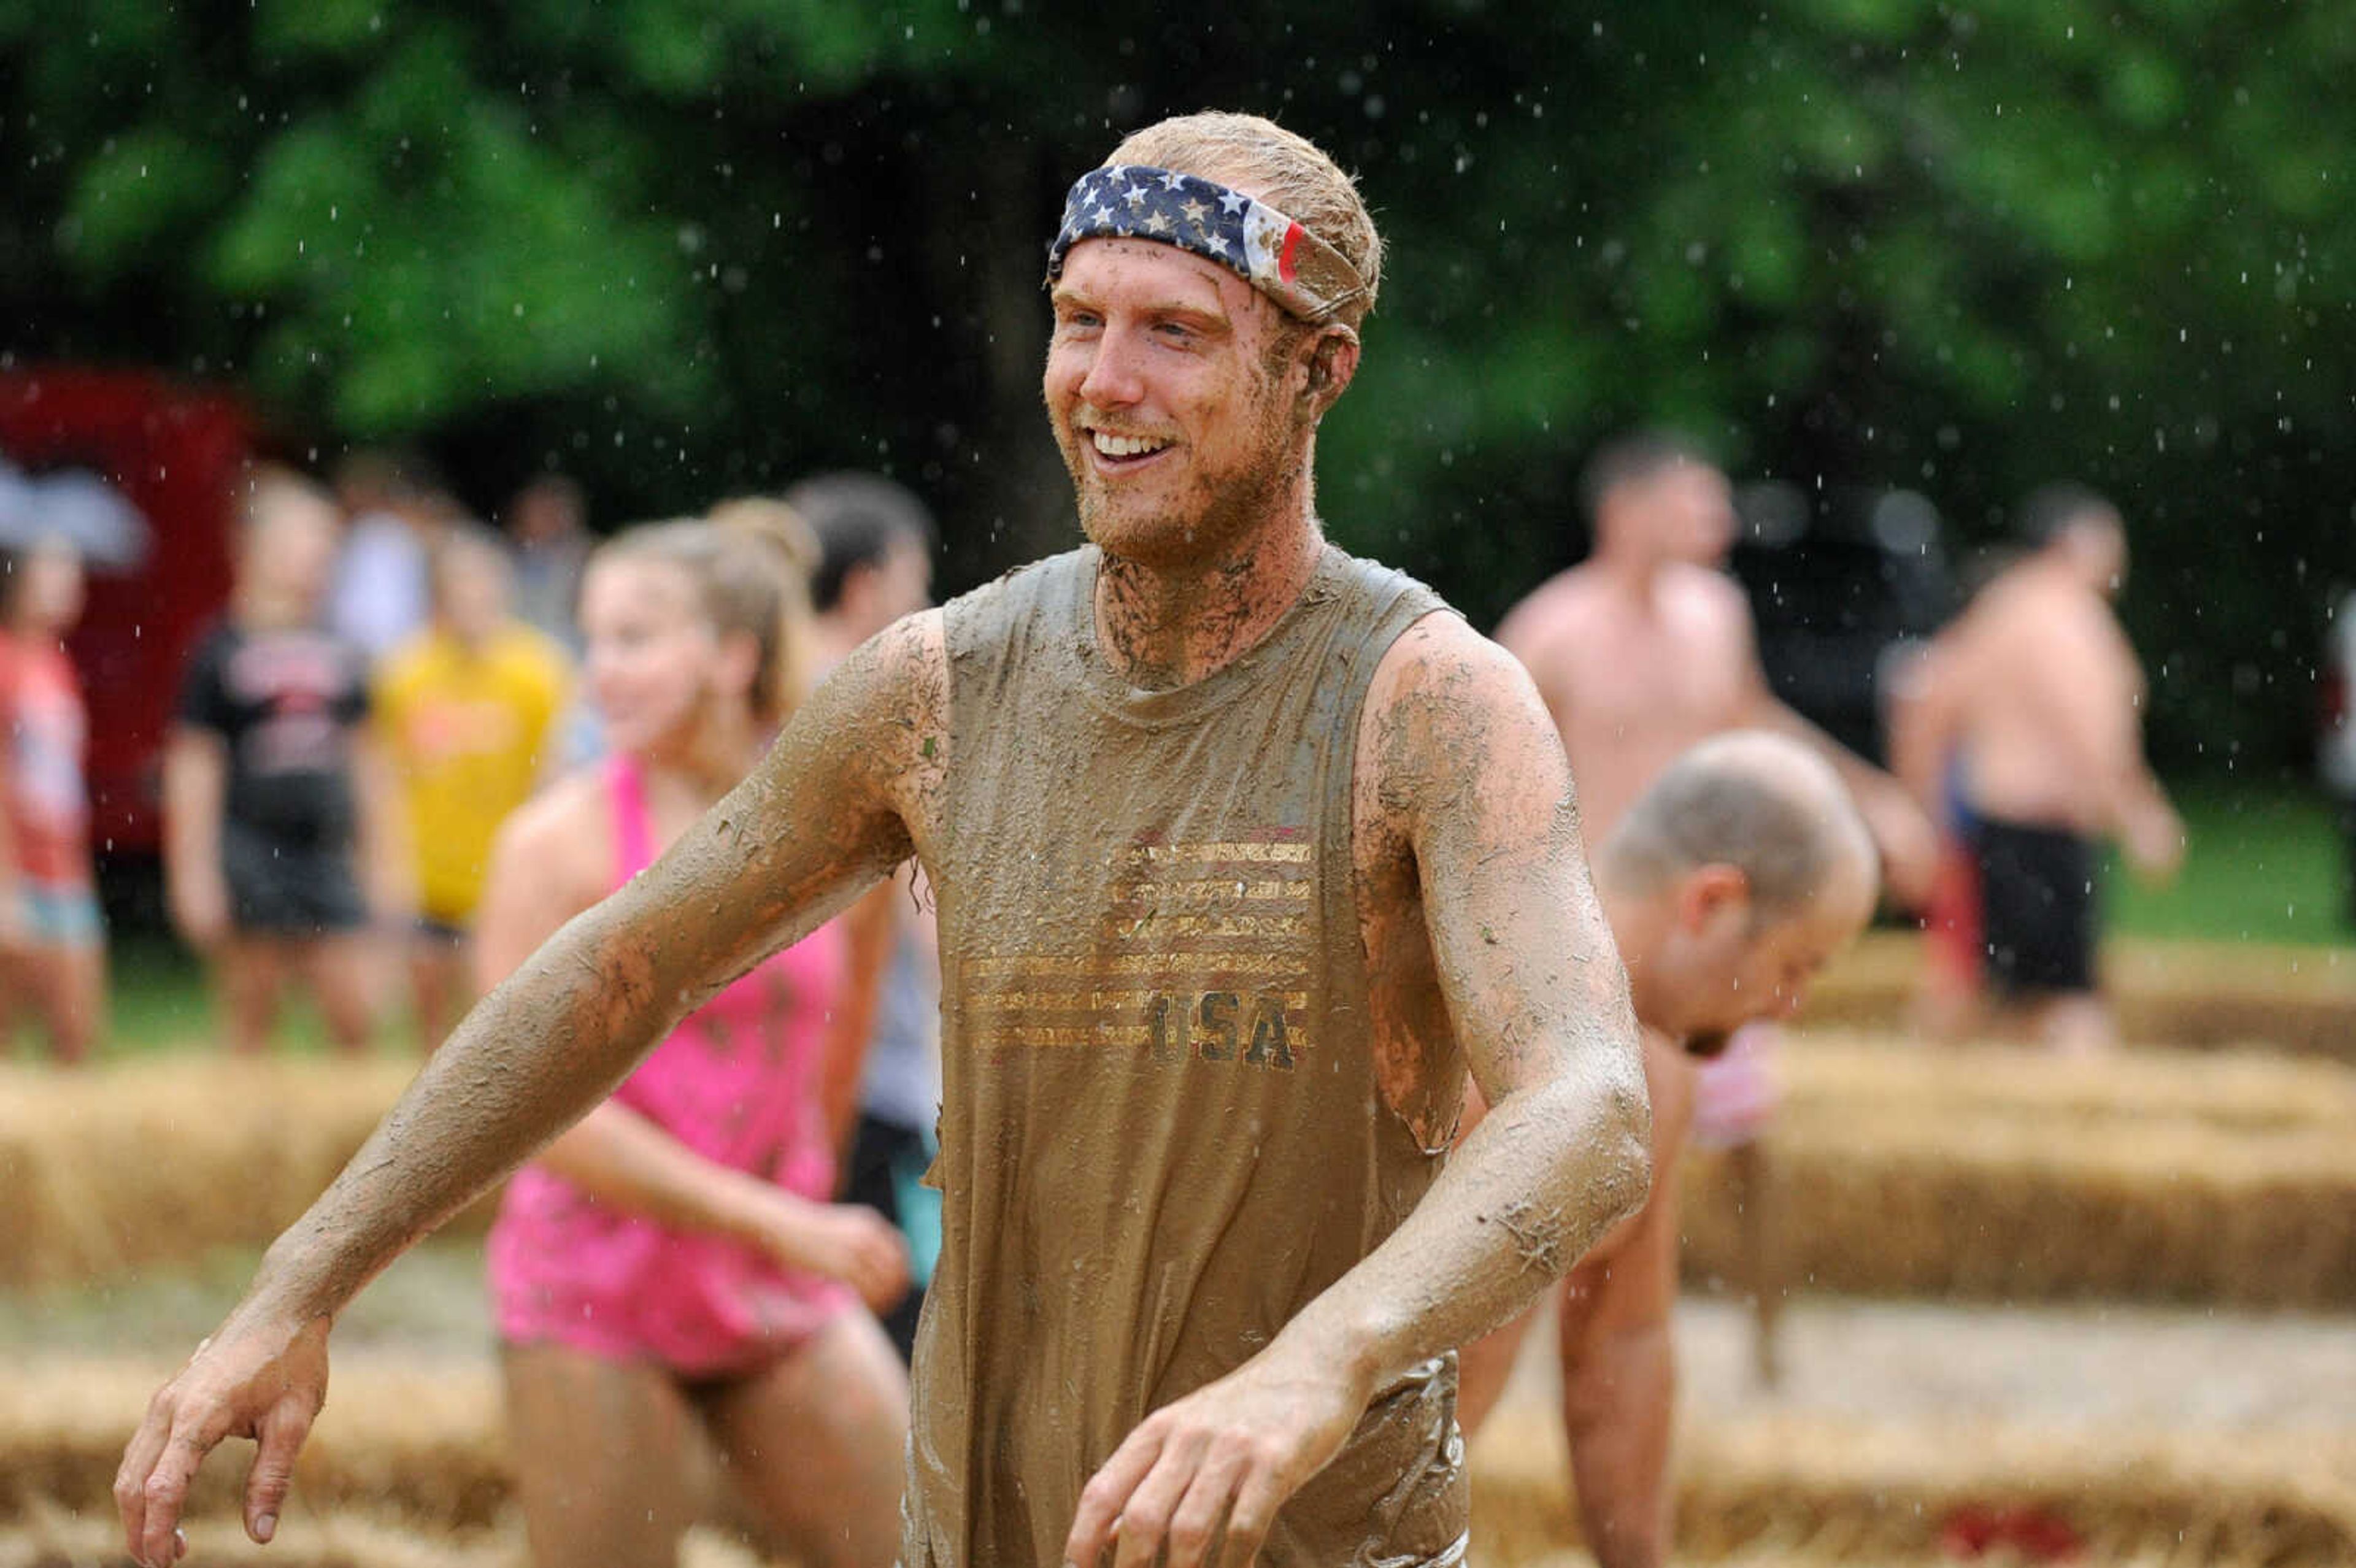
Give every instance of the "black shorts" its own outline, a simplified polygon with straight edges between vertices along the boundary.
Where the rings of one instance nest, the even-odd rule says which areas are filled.
[[[241,824],[225,821],[222,830],[222,855],[233,929],[241,934],[304,938],[347,932],[365,926],[369,915],[348,846],[327,847],[281,842]]]
[[[2008,997],[2092,992],[2095,987],[2095,953],[2097,934],[2096,856],[2092,843],[2072,831],[1981,818],[1973,831],[1979,870],[1987,979],[1998,995]]]
[[[898,1197],[901,1178],[920,1177],[930,1162],[922,1131],[862,1113],[859,1119],[844,1183],[844,1199],[873,1209],[896,1227],[905,1229]],[[912,1285],[905,1298],[879,1319],[905,1361],[911,1356],[924,1295],[922,1287]]]

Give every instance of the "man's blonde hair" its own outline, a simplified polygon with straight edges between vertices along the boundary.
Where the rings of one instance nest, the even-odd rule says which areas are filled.
[[[1208,112],[1167,119],[1130,133],[1106,161],[1108,165],[1144,165],[1214,179],[1268,203],[1337,251],[1356,270],[1365,288],[1362,296],[1338,314],[1341,320],[1355,326],[1373,309],[1379,283],[1383,242],[1353,178],[1314,144],[1261,116],[1224,112]]]

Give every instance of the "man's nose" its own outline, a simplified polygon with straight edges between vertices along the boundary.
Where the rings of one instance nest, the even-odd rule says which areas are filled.
[[[1116,408],[1134,404],[1142,397],[1141,344],[1132,332],[1108,325],[1096,342],[1088,368],[1078,389],[1081,397],[1092,405],[1101,408]]]

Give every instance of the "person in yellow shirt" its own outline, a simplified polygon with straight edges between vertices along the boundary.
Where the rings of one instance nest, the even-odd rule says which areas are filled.
[[[571,674],[566,656],[553,640],[512,615],[512,569],[498,540],[486,533],[460,530],[440,544],[431,564],[433,618],[426,629],[390,656],[379,669],[374,712],[399,784],[415,880],[416,917],[407,950],[415,1018],[426,1048],[434,1049],[473,999],[467,944],[495,833],[509,815],[530,796],[544,773],[543,760],[566,702]]]

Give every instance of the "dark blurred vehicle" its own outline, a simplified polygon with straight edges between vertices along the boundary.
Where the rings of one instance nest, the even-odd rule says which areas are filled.
[[[1788,484],[1771,482],[1746,486],[1736,497],[1742,528],[1730,567],[1749,593],[1757,624],[1760,658],[1776,696],[1860,755],[1885,763],[1884,706],[1890,685],[1907,656],[1939,629],[1955,608],[1955,590],[1936,509],[1921,494],[1904,490],[1834,490],[1816,497]]]
[[[143,548],[112,556],[102,547],[91,561],[85,613],[67,644],[84,688],[91,720],[87,774],[102,883],[118,923],[126,902],[144,905],[152,898],[160,848],[160,757],[188,647],[220,610],[229,592],[233,488],[254,447],[254,421],[239,401],[218,391],[183,387],[150,373],[70,367],[17,367],[0,371],[0,453],[31,482],[50,481],[59,492],[89,494],[97,480],[137,517]],[[81,515],[95,520],[102,508],[85,507]],[[85,548],[103,541],[93,532]]]

